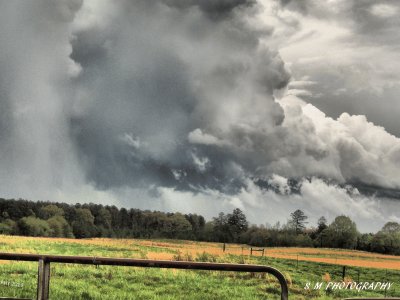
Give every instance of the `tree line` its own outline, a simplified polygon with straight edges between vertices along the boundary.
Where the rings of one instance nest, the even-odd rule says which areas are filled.
[[[8,199],[0,199],[0,234],[53,237],[83,238],[100,237],[123,238],[159,238],[182,239],[228,243],[242,243],[255,246],[286,247],[321,247],[353,249],[390,254],[400,255],[400,224],[393,222],[386,223],[381,230],[376,233],[362,234],[358,232],[356,224],[347,216],[338,216],[329,225],[325,217],[321,217],[315,227],[308,227],[308,218],[303,211],[297,210],[290,214],[290,218],[286,224],[264,225],[250,225],[244,213],[238,207],[228,214],[222,213],[207,222],[203,216],[196,214],[171,213],[165,212],[135,209],[118,208],[113,206],[89,203],[85,204],[73,204]]]

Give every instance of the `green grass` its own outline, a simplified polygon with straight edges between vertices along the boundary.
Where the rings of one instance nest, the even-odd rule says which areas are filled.
[[[221,272],[177,271],[126,267],[92,266],[70,266],[53,264],[51,268],[51,286],[50,295],[52,299],[200,299],[278,299],[276,284],[272,282],[262,282],[256,278],[238,277],[234,274],[221,274]],[[36,290],[36,264],[32,263],[20,262],[1,266],[1,272],[0,281],[5,280],[24,283],[22,288],[12,287],[0,287],[0,296],[6,296],[34,298]],[[265,295],[264,290],[268,288],[276,294]]]
[[[203,300],[212,299],[280,299],[280,289],[276,279],[271,275],[264,276],[259,274],[207,271],[171,270],[151,268],[69,265],[52,263],[51,268],[50,293],[51,299],[195,299]],[[244,263],[242,262],[272,266],[282,271],[289,281],[290,299],[316,299],[320,300],[329,299],[341,299],[347,297],[384,297],[384,291],[365,291],[361,292],[346,290],[337,290],[327,294],[325,290],[304,290],[307,282],[321,282],[324,275],[329,272],[332,281],[341,281],[342,267],[328,264],[291,260],[260,257],[244,257],[236,255],[228,255],[223,258],[218,258],[218,262]],[[43,241],[32,239],[17,239],[14,244],[0,243],[0,252],[18,252],[22,249],[30,249],[30,252],[51,254],[70,255],[122,257],[145,257],[147,251],[158,251],[159,247],[138,245],[133,241],[125,246],[118,247],[114,246]],[[37,263],[23,262],[13,262],[0,265],[0,297],[24,297],[34,299],[36,292]],[[400,296],[400,271],[367,268],[347,267],[347,275],[355,281],[368,281],[390,281],[396,284],[387,292],[387,296]],[[15,286],[6,286],[7,281]],[[174,251],[169,249],[163,251]]]

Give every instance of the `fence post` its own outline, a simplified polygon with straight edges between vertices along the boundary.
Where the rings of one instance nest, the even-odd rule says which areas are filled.
[[[386,273],[385,280],[386,282],[388,278],[388,269],[386,269]],[[387,288],[385,288],[384,292],[384,296],[386,299],[387,293]]]
[[[344,281],[346,273],[346,266],[343,266],[342,276],[342,280]]]
[[[40,300],[47,300],[49,299],[50,267],[50,262],[46,261],[43,257],[39,259],[38,268],[38,274],[37,295],[37,299]]]

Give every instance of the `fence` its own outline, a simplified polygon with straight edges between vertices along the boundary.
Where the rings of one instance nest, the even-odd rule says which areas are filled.
[[[262,253],[262,257],[264,257],[264,250],[266,249],[262,248],[252,248],[251,246],[250,250],[250,254],[252,257],[254,251],[255,252],[260,252]]]
[[[225,242],[224,244],[223,242],[222,247],[223,252],[229,252],[229,250],[234,253],[240,250],[241,250],[241,254],[244,255],[245,253],[245,251],[249,251],[250,256],[253,256],[253,252],[260,252],[262,257],[264,257],[265,252],[266,248],[245,247],[243,246],[235,246],[229,245],[229,249],[228,247]]]
[[[281,290],[281,300],[288,300],[288,288],[284,275],[278,270],[271,267],[260,265],[233,264],[217,263],[192,262],[176,261],[149,260],[141,259],[114,258],[94,257],[68,256],[41,255],[39,254],[22,254],[0,253],[0,260],[27,261],[38,261],[38,273],[37,296],[37,300],[48,300],[50,288],[50,263],[78,264],[91,265],[129,266],[138,267],[163,268],[184,269],[200,270],[221,271],[248,272],[258,272],[271,274],[277,278],[280,284]]]

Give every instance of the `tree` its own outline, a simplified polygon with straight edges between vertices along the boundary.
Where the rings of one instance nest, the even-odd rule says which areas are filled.
[[[208,241],[217,241],[215,238],[215,224],[213,221],[209,221],[205,223],[204,228],[201,235],[199,239],[201,240]]]
[[[296,233],[301,233],[305,228],[305,224],[309,223],[305,221],[309,218],[304,214],[304,213],[302,210],[298,209],[292,213],[291,214],[291,219],[289,223],[290,225]]]
[[[205,225],[205,221],[203,216],[195,214],[187,214],[189,215],[185,215],[185,217],[190,223],[192,227],[192,238],[198,240],[200,235],[201,234],[203,230]]]
[[[381,230],[381,232],[389,234],[393,234],[400,233],[400,224],[396,222],[387,222],[383,227]]]
[[[364,233],[359,236],[357,242],[357,249],[360,250],[367,251],[371,251],[371,246],[374,235],[371,233]]]
[[[243,233],[248,229],[248,222],[244,213],[238,208],[237,208],[233,210],[232,214],[228,214],[227,219],[227,223],[229,231],[234,241],[237,242],[239,236]]]
[[[57,216],[64,216],[64,210],[56,205],[52,204],[40,208],[40,216],[41,218],[46,220],[52,217]]]
[[[389,254],[400,254],[400,224],[393,222],[387,222],[383,227],[372,239],[371,244],[371,250],[377,252]]]
[[[68,223],[63,216],[57,215],[55,215],[47,220],[47,222],[51,230],[51,236],[56,237],[66,237],[70,238],[74,237],[73,235],[71,226]]]
[[[108,210],[103,207],[98,211],[97,217],[96,215],[94,222],[96,226],[101,226],[106,229],[111,229],[112,218],[111,214]]]
[[[94,224],[94,218],[90,210],[86,208],[77,208],[76,211],[75,219],[72,224],[73,232],[74,236],[78,238],[88,238],[94,236],[96,232],[96,228]]]
[[[180,213],[176,213],[171,216],[168,217],[168,223],[170,223],[170,230],[166,233],[170,236],[168,237],[177,238],[187,238],[192,228],[192,226],[188,220]]]
[[[294,239],[294,246],[299,247],[313,247],[313,242],[311,238],[307,235],[297,235]]]
[[[125,208],[121,208],[119,212],[119,228],[123,229],[124,228],[130,228],[132,224],[132,223],[127,210]]]
[[[317,229],[317,233],[320,233],[321,232],[328,227],[326,218],[323,216],[319,218],[317,223],[318,225]]]
[[[317,229],[313,230],[310,234],[310,236],[314,241],[314,245],[318,247],[323,247],[326,234],[326,230],[327,228],[328,227],[326,218],[323,216],[319,218],[317,224]]]
[[[344,248],[351,249],[355,248],[357,243],[357,239],[359,234],[355,223],[347,216],[342,215],[335,218],[335,219],[328,227],[324,232],[326,232],[327,245],[331,247],[338,248]]]
[[[230,242],[231,238],[229,230],[228,220],[228,216],[226,215],[222,212],[220,212],[218,216],[213,218],[213,235],[212,240],[219,242],[225,242],[223,243]]]
[[[8,212],[5,211],[1,213],[0,221],[1,219],[2,221],[8,219],[9,219],[9,215]]]
[[[264,227],[260,227],[253,225],[246,231],[246,232],[240,235],[240,242],[243,243],[259,247],[266,246],[267,242],[267,240],[269,237],[269,230]]]
[[[15,234],[17,231],[17,223],[14,221],[10,219],[5,219],[4,221],[0,223],[0,234],[4,234],[8,235]]]

